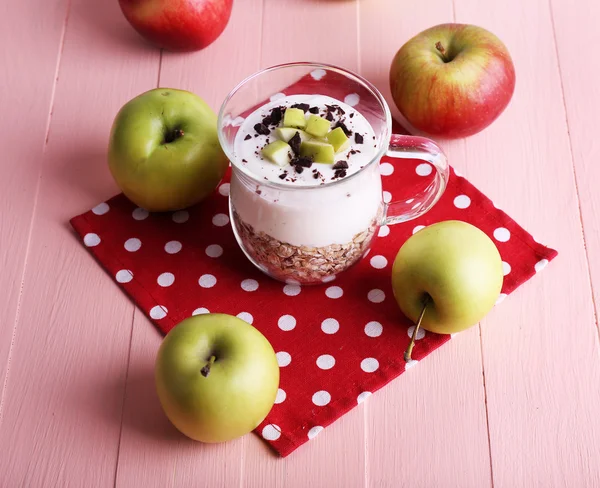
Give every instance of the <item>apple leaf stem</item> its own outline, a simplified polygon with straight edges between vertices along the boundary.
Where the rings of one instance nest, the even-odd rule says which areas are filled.
[[[209,375],[211,367],[216,359],[216,357],[214,355],[210,357],[209,360],[206,365],[202,368],[200,372],[201,372],[202,376],[207,377]]]
[[[447,64],[450,60],[447,55],[447,51],[446,50],[440,41],[439,41],[437,42],[436,42],[435,46],[438,52],[439,52],[442,59]]]
[[[417,322],[412,334],[411,341],[404,354],[404,359],[406,363],[411,360],[412,351],[414,347],[417,334],[420,327],[427,307],[429,302],[429,297],[427,296],[424,301],[423,306],[421,311]]]

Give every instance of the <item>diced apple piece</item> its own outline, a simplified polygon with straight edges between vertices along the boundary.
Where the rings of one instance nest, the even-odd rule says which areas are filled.
[[[293,128],[282,127],[275,130],[275,134],[277,138],[283,141],[287,142],[297,133],[299,133],[302,142],[309,140],[312,138],[309,134],[302,130]]]
[[[330,144],[314,140],[308,140],[310,141],[303,142],[300,147],[300,156],[312,158],[314,162],[321,163],[332,164],[334,161],[335,152],[333,146]]]
[[[292,157],[292,153],[291,148],[285,141],[278,140],[269,144],[262,149],[263,156],[279,166],[283,166],[287,165],[290,161]]]
[[[311,114],[308,119],[305,129],[307,133],[316,137],[325,137],[329,131],[331,126],[331,122],[317,115]]]
[[[290,127],[302,129],[306,126],[306,121],[304,113],[301,109],[295,108],[287,108],[284,116],[283,123],[284,127]]]
[[[336,153],[343,151],[350,146],[350,141],[340,126],[327,134],[327,139],[328,143],[332,145]]]

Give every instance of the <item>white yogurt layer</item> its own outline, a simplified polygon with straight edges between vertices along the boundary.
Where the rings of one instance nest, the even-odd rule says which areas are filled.
[[[374,157],[377,151],[377,143],[373,129],[367,120],[354,108],[336,99],[327,96],[317,95],[294,95],[281,98],[262,106],[251,114],[245,119],[236,135],[234,143],[234,150],[236,162],[244,167],[258,178],[280,183],[292,185],[306,185],[317,186],[331,182],[337,172],[333,168],[333,164],[314,163],[310,168],[305,168],[302,173],[297,173],[293,167],[289,164],[283,167],[277,165],[262,156],[261,151],[263,146],[278,139],[274,134],[274,126],[270,126],[271,135],[257,135],[254,126],[268,116],[275,107],[289,107],[296,104],[306,103],[310,106],[319,108],[318,116],[325,117],[327,110],[327,106],[338,106],[341,110],[332,111],[333,119],[331,129],[335,128],[335,124],[341,120],[351,132],[349,148],[335,155],[335,162],[343,160],[348,163],[348,167],[345,171],[347,177],[359,171]],[[357,143],[355,137],[356,132],[364,139],[362,144]],[[314,169],[318,170],[321,175],[320,179],[313,177]],[[285,171],[289,176],[282,180],[280,176]],[[311,112],[306,112],[306,117],[310,116]]]

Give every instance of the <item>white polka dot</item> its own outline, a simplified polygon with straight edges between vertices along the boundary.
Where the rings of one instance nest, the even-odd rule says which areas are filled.
[[[212,258],[216,258],[220,257],[223,253],[223,249],[220,245],[214,244],[212,244],[207,247],[205,251],[207,255],[208,256]]]
[[[262,437],[266,440],[267,440],[273,441],[279,439],[281,435],[281,429],[278,425],[274,424],[268,424],[263,428],[262,433]]]
[[[243,118],[245,117],[238,116],[232,120],[231,125],[234,127],[238,127],[242,125],[245,119]]]
[[[504,301],[504,300],[507,296],[507,294],[501,293],[498,297],[495,303],[495,305],[498,305]]]
[[[425,228],[425,226],[423,225],[419,225],[417,226],[413,229],[412,234],[414,234],[421,230]]]
[[[301,288],[299,285],[295,284],[286,284],[283,289],[284,294],[288,296],[295,296],[301,293]]]
[[[494,237],[494,238],[500,242],[507,242],[510,238],[510,231],[503,227],[499,227],[501,228],[496,228],[493,233]]]
[[[285,331],[289,331],[294,329],[296,325],[296,319],[291,315],[284,315],[279,318],[278,322],[278,326],[281,330]]]
[[[354,93],[347,95],[344,99],[344,103],[353,107],[357,105],[360,101],[360,98],[358,94]]]
[[[465,209],[469,207],[471,203],[471,199],[466,195],[460,195],[454,198],[454,206],[457,208],[461,209]]]
[[[389,235],[390,231],[390,230],[389,226],[385,225],[384,225],[379,228],[378,235],[380,237],[385,237]]]
[[[393,174],[394,170],[394,166],[391,164],[387,162],[380,164],[380,171],[381,175],[386,176]]]
[[[375,303],[380,303],[384,301],[385,299],[385,294],[383,290],[377,289],[373,289],[369,291],[367,296],[369,301]]]
[[[170,241],[166,243],[164,248],[167,253],[170,254],[175,254],[179,252],[182,248],[182,246],[181,242],[177,241]]]
[[[373,358],[366,358],[361,361],[361,362],[360,366],[363,371],[369,373],[371,373],[375,371],[379,368],[379,363],[377,359]]]
[[[419,328],[419,330],[418,330],[415,338],[416,340],[420,340],[424,338],[426,334],[426,332],[423,328]],[[412,335],[415,329],[415,325],[409,327],[407,331],[408,337],[412,338]]]
[[[325,293],[327,297],[334,299],[340,298],[343,294],[343,289],[337,286],[331,286],[326,289]]]
[[[365,334],[369,337],[378,337],[382,334],[383,328],[382,324],[376,321],[372,321],[368,323],[367,323],[364,329]]]
[[[420,176],[427,176],[431,174],[432,172],[432,166],[428,163],[420,163],[416,168],[416,173]]]
[[[192,312],[192,314],[193,316],[210,313],[208,309],[203,307],[201,307],[196,309]]]
[[[277,361],[279,366],[282,367],[288,366],[291,362],[291,356],[288,352],[282,351],[276,353],[276,355]]]
[[[322,331],[327,334],[332,334],[336,333],[339,329],[339,323],[336,319],[332,318],[327,318],[322,322],[321,327]]]
[[[226,214],[220,213],[214,216],[212,220],[213,225],[220,227],[222,227],[228,224],[229,222],[229,218]]]
[[[175,277],[172,273],[168,272],[167,272],[160,274],[157,279],[157,282],[160,286],[165,287],[171,286],[174,282],[175,281]]]
[[[372,395],[373,394],[369,391],[364,391],[359,394],[357,398],[357,403],[360,404],[364,402],[368,397]]]
[[[321,426],[314,426],[309,430],[307,435],[310,440],[314,439],[324,428]]]
[[[390,203],[392,200],[392,195],[391,193],[387,191],[383,191],[383,199],[384,203]]]
[[[138,251],[141,247],[142,244],[139,238],[131,238],[127,240],[126,240],[124,244],[124,248],[128,251],[130,252],[134,252]]]
[[[198,282],[201,287],[206,288],[210,288],[214,286],[217,282],[217,281],[216,277],[210,274],[205,274],[200,277]]]
[[[117,282],[122,283],[127,283],[133,280],[133,275],[132,271],[126,269],[122,269],[117,272],[115,276]]]
[[[539,272],[545,268],[548,263],[548,260],[546,259],[542,259],[535,264],[535,269],[536,273]]]
[[[321,79],[326,75],[326,71],[322,69],[315,69],[317,70],[313,70],[310,74],[313,79],[317,80],[317,81]]]
[[[132,213],[132,216],[134,219],[139,221],[144,220],[149,216],[149,212],[145,209],[139,207],[135,209],[134,209]]]
[[[151,318],[157,320],[161,319],[167,316],[168,310],[165,306],[157,305],[151,308],[150,313],[149,313]]]
[[[407,370],[411,368],[417,364],[420,361],[412,359],[405,363],[405,370]]]
[[[103,202],[93,208],[92,211],[95,215],[103,215],[107,213],[110,209],[109,205],[108,204]]]
[[[219,186],[218,191],[222,196],[228,196],[230,191],[230,184],[228,183],[224,183]]]
[[[313,394],[312,399],[313,404],[317,405],[318,406],[324,406],[328,404],[331,400],[331,396],[328,391],[322,390]]]
[[[237,317],[246,322],[250,324],[252,324],[254,319],[252,315],[253,314],[251,314],[247,312],[241,312],[237,314]]]
[[[316,363],[319,368],[323,370],[328,370],[332,368],[335,364],[335,359],[332,355],[324,354],[326,355],[322,355],[317,358]]]
[[[380,255],[376,255],[371,258],[370,263],[372,267],[378,269],[382,269],[386,267],[388,263],[387,259],[384,256]]]
[[[504,276],[508,275],[511,271],[511,267],[510,264],[504,261],[502,262],[503,274]]]
[[[287,395],[285,391],[283,389],[279,388],[277,392],[276,397],[274,402],[275,404],[279,404],[283,403],[286,399]]]
[[[172,216],[172,220],[176,223],[185,223],[189,218],[189,213],[184,210],[183,210],[175,212]]]
[[[335,280],[336,278],[336,276],[334,275],[330,275],[330,276],[323,277],[321,281],[324,283],[328,283]]]
[[[101,241],[100,237],[97,234],[93,233],[87,233],[84,237],[84,244],[88,247],[93,247],[98,245]]]
[[[279,92],[274,94],[270,97],[270,101],[272,101],[272,102],[280,99],[285,98],[286,95],[283,93]]]
[[[259,285],[257,281],[253,279],[246,279],[241,282],[241,288],[245,291],[250,292],[254,291],[258,289]]]

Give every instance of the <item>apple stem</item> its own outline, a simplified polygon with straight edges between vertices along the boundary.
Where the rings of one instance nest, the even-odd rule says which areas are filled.
[[[445,63],[449,62],[449,59],[448,59],[446,50],[440,41],[438,41],[435,45],[436,48],[440,54],[440,55],[442,59]]]
[[[210,357],[208,363],[201,369],[201,373],[204,377],[208,377],[209,373],[210,373],[210,369],[216,359],[216,358],[214,355]]]
[[[417,334],[422,322],[427,306],[429,302],[429,297],[426,297],[416,325],[414,329],[412,334],[411,341],[404,354],[404,359],[406,363],[411,360],[412,351],[414,347]]]

